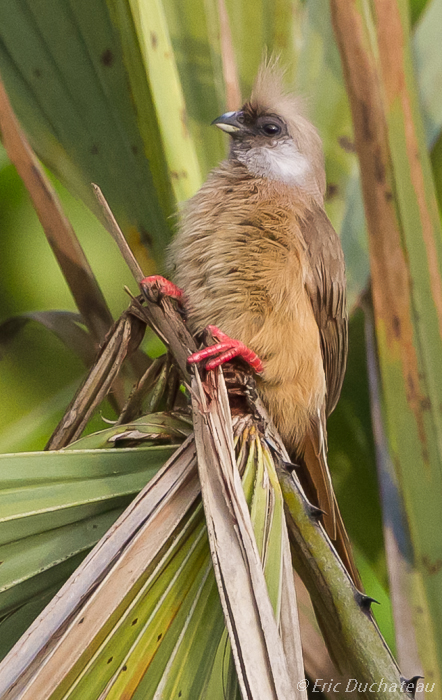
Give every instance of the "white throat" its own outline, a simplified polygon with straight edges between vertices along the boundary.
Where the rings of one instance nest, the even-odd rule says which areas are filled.
[[[240,151],[236,153],[236,157],[246,166],[250,173],[256,176],[265,177],[273,180],[277,180],[289,185],[295,185],[301,187],[306,184],[306,178],[310,170],[310,165],[306,157],[300,153],[292,141],[280,141],[273,147],[262,146],[250,149],[246,151]]]

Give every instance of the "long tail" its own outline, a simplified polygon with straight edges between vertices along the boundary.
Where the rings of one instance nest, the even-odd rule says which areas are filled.
[[[319,507],[324,513],[322,520],[324,527],[354,583],[358,590],[363,591],[362,584],[353,556],[350,541],[344,525],[334,492],[327,460],[326,445],[326,435],[323,421],[318,417],[318,421],[312,422],[310,431],[305,440],[303,457],[299,461],[303,462],[299,477],[307,496],[313,504]]]

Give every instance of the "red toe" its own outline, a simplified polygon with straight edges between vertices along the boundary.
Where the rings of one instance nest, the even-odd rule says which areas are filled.
[[[153,276],[145,277],[140,283],[140,287],[154,288],[162,294],[182,302],[183,295],[183,291],[173,283],[160,275],[151,275]]]
[[[253,368],[256,373],[261,373],[263,370],[263,363],[257,355],[240,341],[231,338],[215,326],[209,324],[208,328],[215,337],[219,338],[221,342],[205,348],[192,354],[187,361],[192,364],[200,362],[209,357],[213,357],[206,365],[206,370],[211,370],[232,359],[239,356],[244,360]]]

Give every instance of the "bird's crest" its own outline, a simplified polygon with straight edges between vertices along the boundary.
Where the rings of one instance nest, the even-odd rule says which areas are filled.
[[[280,64],[278,56],[263,60],[257,74],[250,99],[243,108],[248,111],[253,111],[256,116],[265,113],[274,113],[280,115],[285,121],[290,122],[295,115],[302,115],[303,112],[302,101],[297,97],[287,91],[284,84],[285,69]]]
[[[286,89],[284,83],[285,70],[281,67],[278,57],[264,58],[258,71],[250,99],[244,105],[241,111],[252,121],[264,114],[275,114],[283,119],[300,153],[304,154],[312,165],[312,171],[314,182],[311,186],[321,200],[325,190],[324,160],[321,140],[316,129],[304,115],[305,110],[303,100]]]

